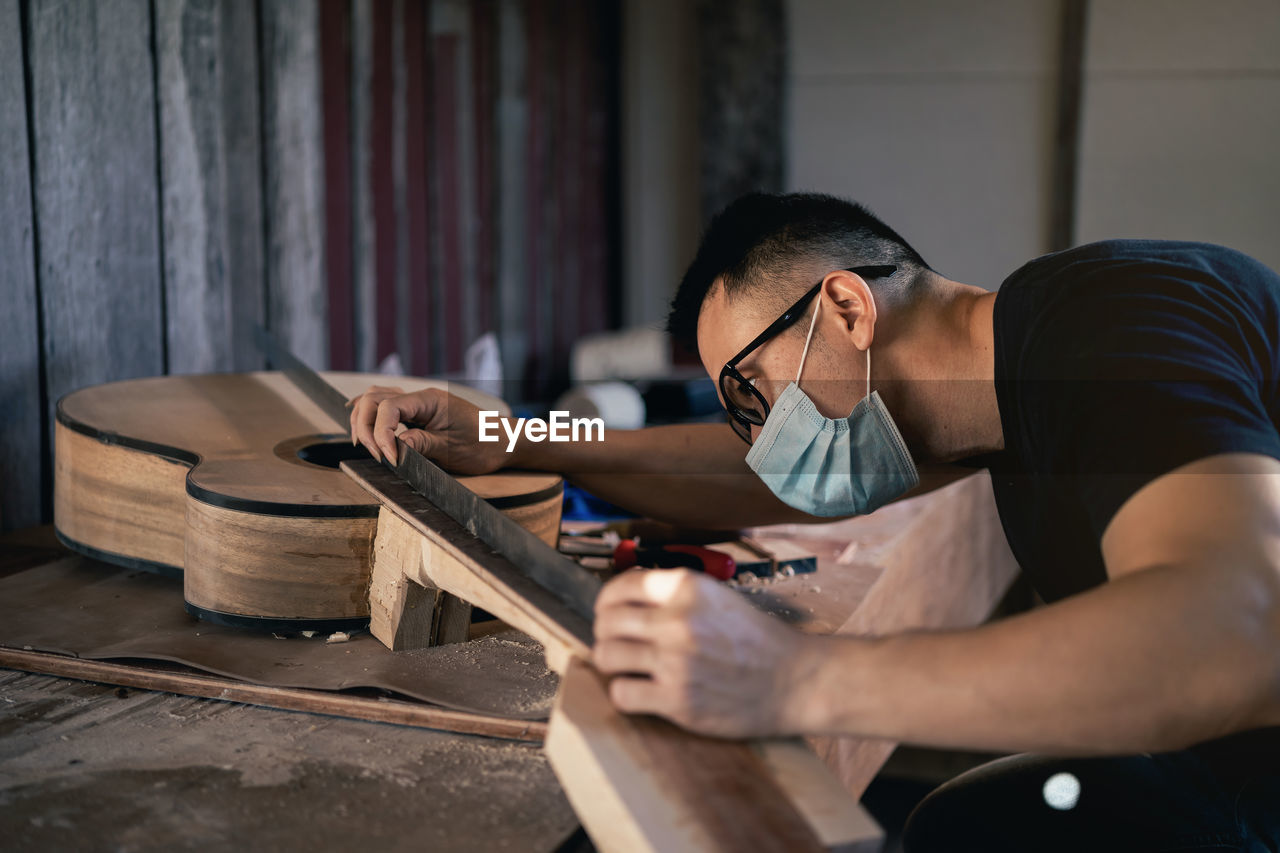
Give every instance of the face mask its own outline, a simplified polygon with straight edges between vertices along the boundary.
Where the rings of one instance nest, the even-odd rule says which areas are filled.
[[[870,391],[870,348],[867,352],[867,391],[846,419],[825,418],[798,385],[821,303],[816,305],[795,381],[789,384],[769,412],[761,433],[746,457],[746,462],[784,504],[813,515],[825,517],[867,514],[915,487],[920,482],[917,470],[897,428],[878,394]]]

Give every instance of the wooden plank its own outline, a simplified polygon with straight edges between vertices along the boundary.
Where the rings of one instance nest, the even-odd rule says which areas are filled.
[[[314,368],[324,368],[328,360],[328,317],[324,252],[324,157],[322,136],[318,0],[261,3],[264,186],[266,217],[266,276],[268,295],[268,326],[285,346]]]
[[[354,342],[357,370],[372,371],[378,363],[377,343],[378,299],[376,266],[377,234],[375,227],[372,186],[372,166],[373,70],[376,60],[373,42],[373,3],[362,0],[353,0],[351,23],[351,64],[352,228],[352,269]]]
[[[393,651],[421,648],[465,641],[468,637],[470,625],[470,605],[442,591],[433,584],[421,582],[427,579],[422,563],[422,539],[415,529],[403,521],[390,509],[383,507],[379,512],[369,592],[370,633]]]
[[[430,211],[431,179],[429,140],[431,123],[440,118],[428,112],[429,68],[427,57],[427,3],[410,1],[404,4],[400,34],[403,46],[403,104],[402,121],[403,171],[400,233],[405,235],[403,250],[401,317],[408,322],[401,330],[400,351],[411,373],[439,373],[439,360],[434,355],[439,348],[440,327],[434,324],[431,257],[435,239]]]
[[[495,330],[494,296],[496,259],[495,228],[494,218],[497,199],[495,191],[495,126],[497,58],[495,54],[496,20],[494,2],[470,3],[471,63],[475,150],[473,161],[476,204],[473,254],[476,265],[478,334]]]
[[[334,369],[349,370],[355,366],[352,218],[351,79],[351,9],[346,0],[320,0],[320,31],[323,109],[326,238],[325,243],[328,295],[330,364]]]
[[[422,561],[416,566],[422,574],[409,580],[441,588],[489,612],[543,644],[549,667],[560,673],[571,656],[589,656],[590,624],[562,601],[529,579],[523,570],[414,491],[394,473],[374,463],[343,463],[341,468],[388,509],[418,533],[422,540]]]
[[[431,94],[433,102],[433,156],[436,209],[435,221],[439,251],[439,293],[440,317],[435,326],[440,339],[439,368],[447,372],[462,370],[463,337],[467,325],[463,309],[464,293],[470,284],[464,277],[462,230],[466,220],[461,179],[462,166],[459,147],[460,106],[458,72],[460,34],[443,30],[443,25],[436,21],[432,37]],[[437,8],[437,17],[441,17],[441,10]]]
[[[545,738],[546,724],[451,710],[410,702],[301,689],[255,685],[219,677],[66,657],[57,655],[0,648],[0,667],[76,679],[287,710],[323,714],[340,717],[516,740],[538,742]]]
[[[749,746],[741,742],[695,737],[658,718],[622,714],[610,704],[604,679],[580,660],[573,660],[563,674],[545,745],[547,755],[572,805],[598,848],[607,851],[793,851],[826,849],[812,827],[804,820]]]
[[[22,41],[19,0],[0,0],[0,114],[8,117],[0,126],[0,259],[0,293],[5,294],[5,310],[0,312],[0,395],[4,402],[0,409],[0,531],[22,528],[39,523],[48,487],[42,469],[43,448],[39,324],[34,252],[35,245]]]
[[[723,14],[721,6],[710,0],[698,0],[697,54],[700,62],[701,218],[704,222],[738,196],[753,190],[777,192],[782,189],[787,146],[785,110],[786,82],[786,10],[784,0],[739,0],[732,16]]]
[[[47,396],[50,404],[70,390],[99,382],[161,373],[164,369],[159,208],[150,17],[147,0],[105,0],[89,4],[35,0],[28,5],[27,44],[31,76],[31,116],[35,166],[34,191]]]
[[[246,335],[262,318],[262,247],[256,32],[251,4],[245,0],[215,5],[204,0],[175,0],[158,4],[155,11],[164,251],[166,330],[170,373],[228,371],[262,366]]]
[[[524,214],[529,187],[525,161],[525,142],[530,128],[525,80],[528,61],[525,40],[525,6],[520,0],[500,0],[497,10],[497,126],[496,135],[497,179],[501,192],[496,240],[498,265],[495,297],[500,347],[504,362],[504,400],[524,400],[519,369],[525,364],[529,351],[529,340],[526,328],[529,321],[529,302],[524,286],[528,256]]]
[[[369,129],[369,185],[374,231],[373,249],[375,257],[376,297],[375,356],[378,363],[399,351],[397,321],[399,316],[397,279],[398,273],[397,250],[395,124],[395,68],[396,46],[395,7],[392,0],[374,0],[370,22],[372,53]]]
[[[259,370],[266,366],[259,348],[255,344],[255,330],[266,325],[266,294],[262,173],[263,175],[260,84],[259,25],[255,0],[224,0],[220,3],[221,19],[223,122],[228,187],[225,198],[227,223],[226,238],[229,282],[232,298],[232,366],[237,371]]]
[[[1085,46],[1088,0],[1062,0],[1061,27],[1055,136],[1054,140],[1049,251],[1061,251],[1074,245],[1081,121],[1081,105],[1083,85],[1083,58]]]

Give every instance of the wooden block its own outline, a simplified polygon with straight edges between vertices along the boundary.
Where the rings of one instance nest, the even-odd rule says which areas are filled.
[[[421,535],[384,506],[379,513],[369,593],[371,633],[391,650],[396,651],[466,641],[470,622],[470,604],[438,588],[424,569]]]
[[[538,640],[544,646],[549,668],[561,672],[571,656],[589,656],[590,625],[563,602],[525,576],[515,564],[476,538],[470,531],[409,488],[406,483],[374,462],[342,462],[342,469],[358,484],[384,503],[381,512],[390,512],[419,535],[421,558],[416,565],[409,561],[410,578],[424,585],[431,584],[481,608]]]
[[[826,849],[822,838],[770,773],[768,764],[747,743],[694,736],[658,718],[622,714],[610,704],[604,679],[584,662],[574,659],[565,670],[545,742],[546,753],[570,801],[596,846],[603,851],[797,851]],[[835,824],[823,820],[825,833]],[[851,810],[857,805],[846,797]]]
[[[798,737],[755,741],[753,747],[777,783],[787,794],[793,804],[813,829],[824,847],[846,853],[874,853],[882,848],[884,833],[875,821],[858,803],[854,802],[841,781],[803,740]]]

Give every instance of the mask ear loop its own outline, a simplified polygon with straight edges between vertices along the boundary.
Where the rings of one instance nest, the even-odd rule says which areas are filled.
[[[871,392],[870,377],[871,379],[871,366],[870,345],[866,352],[867,359],[866,382],[866,392],[865,396],[869,399]]]
[[[814,307],[814,311],[799,365],[795,382],[798,386],[812,338],[818,315],[821,305],[821,297],[820,293]]]

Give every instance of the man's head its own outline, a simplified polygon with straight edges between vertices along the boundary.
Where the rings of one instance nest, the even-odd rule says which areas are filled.
[[[823,287],[797,323],[746,357],[738,368],[746,377],[760,380],[759,387],[769,404],[795,375],[815,304],[821,304],[804,376],[852,379],[858,352],[870,347],[878,315],[910,303],[933,274],[918,253],[887,225],[860,205],[820,194],[753,194],[736,200],[712,220],[673,301],[667,327],[679,341],[697,351],[713,380],[727,361],[820,280]],[[805,387],[816,405],[829,417],[847,415],[852,401],[847,381]],[[896,268],[890,276],[868,280],[846,268],[884,265]]]

